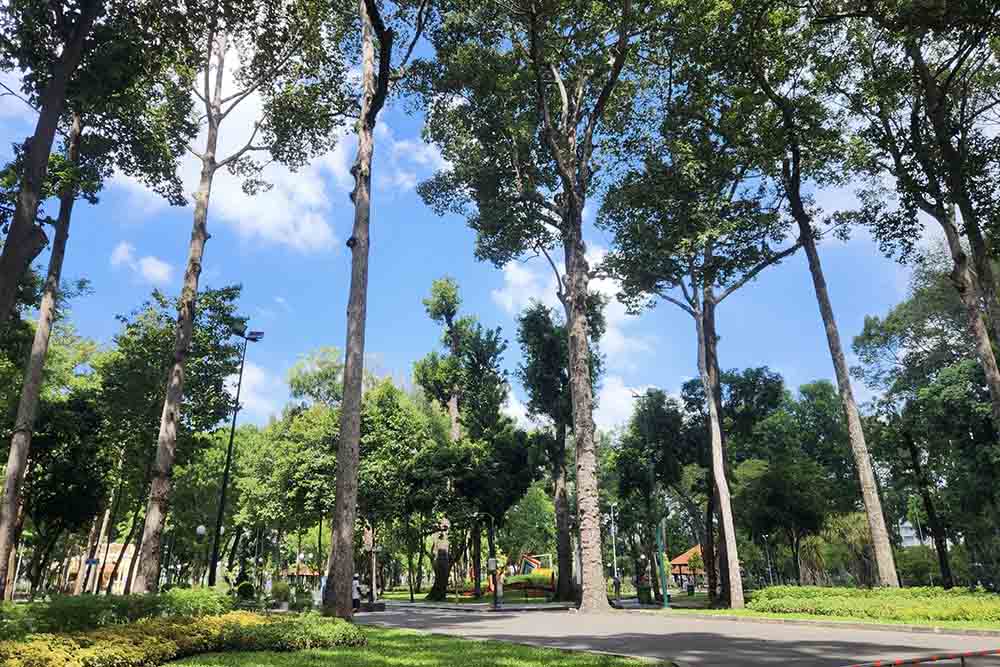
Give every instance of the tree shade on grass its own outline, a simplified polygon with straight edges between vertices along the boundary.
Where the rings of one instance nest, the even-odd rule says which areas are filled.
[[[588,653],[536,648],[508,643],[475,641],[395,630],[365,629],[369,646],[357,649],[309,650],[290,654],[270,653],[234,653],[201,655],[178,662],[173,665],[200,665],[206,667],[389,667],[400,665],[418,665],[425,667],[460,665],[468,667],[628,667],[651,664],[648,662]]]

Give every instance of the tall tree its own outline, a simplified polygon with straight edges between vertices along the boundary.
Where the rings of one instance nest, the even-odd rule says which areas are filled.
[[[605,268],[622,281],[621,299],[634,311],[651,304],[650,298],[660,297],[691,315],[695,322],[698,367],[707,403],[713,491],[720,518],[721,550],[726,562],[722,571],[729,603],[736,609],[744,605],[729,487],[716,330],[716,309],[723,300],[755,278],[761,271],[797,251],[799,242],[776,250],[789,225],[778,210],[773,191],[768,189],[758,153],[743,143],[746,120],[757,112],[752,102],[695,67],[676,84],[684,90],[674,91],[661,120],[659,136],[654,135],[645,146],[644,166],[625,173],[606,195],[599,224],[615,233],[615,246],[604,262]]]
[[[450,422],[450,439],[453,444],[462,438],[461,410],[463,389],[470,376],[465,373],[464,355],[474,318],[457,316],[461,302],[457,283],[452,278],[441,278],[432,283],[430,296],[423,301],[429,318],[443,326],[442,341],[448,353],[443,357],[433,352],[414,366],[415,379],[428,395],[446,407]],[[447,586],[451,563],[449,536],[450,521],[447,516],[442,516],[432,550],[434,557],[434,582],[427,598],[433,600],[444,600],[447,594]]]
[[[714,44],[717,68],[734,73],[767,113],[758,114],[753,135],[767,140],[753,142],[772,157],[768,170],[777,177],[790,214],[799,229],[799,239],[805,251],[844,410],[879,573],[880,585],[898,587],[892,552],[875,477],[827,285],[817,247],[818,232],[815,221],[820,212],[804,189],[815,184],[822,186],[836,181],[842,174],[843,121],[823,88],[822,66],[817,61],[826,34],[811,21],[816,16],[810,6],[777,5],[761,0],[743,0],[735,4],[707,2],[712,16],[705,39]]]
[[[354,570],[353,549],[357,494],[357,471],[359,456],[364,368],[364,353],[367,301],[371,181],[377,118],[385,104],[394,80],[406,65],[423,31],[429,0],[395,2],[393,15],[386,22],[376,0],[358,0],[358,15],[360,19],[361,52],[360,113],[356,123],[358,145],[352,172],[355,185],[350,197],[354,205],[353,230],[347,244],[351,251],[351,276],[348,301],[343,393],[335,506],[333,521],[333,552],[328,569],[328,584],[324,592],[323,606],[343,619],[352,617],[351,589]],[[394,45],[397,31],[412,25],[412,40],[394,67]],[[377,65],[375,50],[376,39],[378,43]]]
[[[568,431],[572,425],[572,408],[569,375],[569,338],[566,326],[551,309],[537,301],[524,310],[518,318],[518,339],[524,359],[517,370],[517,375],[528,395],[527,409],[530,415],[550,420],[555,435],[546,451],[552,480],[552,489],[556,524],[558,577],[555,594],[557,599],[566,601],[574,599],[572,576],[573,559],[571,533],[572,519],[568,486],[566,440]],[[591,348],[591,380],[594,390],[601,372],[601,358],[595,347],[603,332],[604,321],[599,307],[594,307],[588,317],[589,341]]]
[[[553,249],[562,250],[563,272],[555,271],[569,331],[570,378],[577,471],[577,508],[581,545],[582,611],[596,611],[608,608],[604,584],[588,330],[588,285],[593,276],[583,235],[583,210],[595,186],[596,147],[615,133],[615,118],[630,106],[627,71],[634,65],[635,43],[646,38],[660,16],[656,3],[539,3],[522,0],[500,6],[487,6],[463,0],[450,4],[449,20],[433,34],[437,60],[424,68],[421,89],[428,111],[427,134],[454,167],[420,186],[421,195],[439,212],[454,211],[466,217],[478,236],[476,255],[499,266],[528,254],[545,254],[554,270]]]
[[[187,119],[190,104],[181,83],[164,73],[153,60],[162,56],[148,50],[148,45],[127,41],[114,52],[126,74],[106,78],[107,58],[93,58],[83,64],[77,74],[79,85],[88,85],[89,95],[71,101],[64,158],[50,160],[55,163],[49,170],[50,189],[60,199],[50,259],[32,349],[28,358],[7,470],[4,500],[0,508],[0,561],[6,564],[18,499],[19,476],[23,474],[29,451],[52,324],[55,315],[63,263],[75,200],[80,197],[96,204],[98,191],[116,169],[140,178],[175,202],[182,200],[175,168],[184,144],[194,131]],[[0,592],[6,579],[6,570],[0,563]],[[150,75],[133,75],[130,71],[148,68]],[[122,90],[118,79],[123,77],[133,82]]]
[[[210,196],[214,178],[222,168],[244,177],[246,189],[261,188],[263,163],[254,156],[262,155],[294,167],[304,164],[309,157],[328,148],[350,105],[345,88],[347,66],[340,53],[344,30],[342,15],[325,3],[308,0],[267,4],[252,12],[245,3],[214,0],[206,7],[207,27],[194,37],[200,83],[193,92],[204,106],[205,132],[203,150],[189,149],[202,163],[196,194],[192,230],[178,311],[172,367],[167,381],[142,540],[142,548],[134,587],[137,592],[155,591],[159,583],[161,540],[171,489],[171,473],[176,454],[177,428],[183,401],[186,360],[190,353],[198,287],[205,245],[208,239],[207,222]],[[220,127],[232,111],[252,98],[261,100],[261,110],[244,145],[226,157],[218,158]],[[227,71],[231,74],[236,90],[226,92]],[[239,63],[234,67],[229,59],[234,54]]]

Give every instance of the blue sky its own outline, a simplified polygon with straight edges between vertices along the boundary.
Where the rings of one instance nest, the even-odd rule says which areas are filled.
[[[210,207],[203,285],[243,284],[242,310],[267,337],[249,350],[242,419],[263,423],[287,401],[286,371],[301,355],[321,346],[343,347],[350,258],[344,243],[350,235],[353,209],[348,197],[354,142],[348,137],[298,174],[276,167],[269,174],[274,189],[252,198],[243,194],[237,180],[224,171],[217,176]],[[434,279],[448,274],[460,283],[464,309],[489,326],[501,326],[510,343],[506,365],[512,372],[519,360],[514,317],[533,298],[554,303],[553,278],[545,260],[535,259],[498,269],[473,259],[474,235],[458,217],[440,218],[424,206],[413,187],[445,164],[437,151],[420,140],[421,117],[404,115],[398,103],[380,116],[374,165],[372,238],[366,348],[377,371],[406,380],[414,361],[438,345],[439,329],[426,316],[421,302]],[[66,278],[89,277],[94,291],[73,303],[72,318],[80,332],[108,345],[119,327],[114,315],[135,309],[155,286],[172,295],[179,292],[190,232],[192,207],[172,208],[137,183],[117,176],[95,206],[77,204],[63,273]],[[783,374],[791,387],[819,378],[834,377],[804,255],[800,254],[772,269],[725,301],[719,311],[720,361],[727,368],[767,365]],[[666,302],[639,317],[628,317],[616,302],[608,309],[609,332],[602,348],[608,357],[596,417],[599,427],[611,428],[628,418],[634,392],[651,385],[673,392],[696,372],[694,327],[691,318]],[[882,257],[864,232],[849,241],[824,240],[820,250],[842,336],[847,343],[860,331],[865,314],[882,313],[906,294],[907,270]],[[0,98],[0,146],[7,158],[11,141],[20,141],[34,126],[33,113],[14,98]],[[246,142],[255,109],[252,104],[229,117],[222,129],[222,153]],[[818,193],[816,198],[827,207],[850,205],[848,190]],[[591,253],[597,256],[610,240],[592,226],[587,235]],[[198,166],[187,158],[180,169],[190,193]],[[510,412],[523,415],[523,390],[514,382]],[[596,287],[612,295],[615,284],[605,280]]]

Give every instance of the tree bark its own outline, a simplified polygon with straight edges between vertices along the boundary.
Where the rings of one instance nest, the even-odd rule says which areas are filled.
[[[13,534],[12,546],[7,563],[9,572],[13,571],[13,577],[3,593],[2,599],[6,601],[12,601],[17,583],[18,569],[18,554],[24,522],[25,512],[23,497],[19,502]]]
[[[128,533],[117,556],[108,580],[106,590],[106,595],[111,595],[113,590],[113,586],[120,566],[125,554],[126,549],[132,541],[138,528],[141,506],[134,512]]]
[[[60,193],[60,206],[56,224],[56,231],[35,332],[25,371],[23,384],[6,469],[3,500],[0,504],[0,594],[4,590],[8,573],[9,554],[12,547],[14,525],[35,423],[43,380],[43,374],[56,308],[61,274],[76,191],[76,183],[68,183]],[[71,164],[78,165],[83,122],[79,114],[74,113],[67,143],[67,158]]]
[[[102,529],[104,544],[103,554],[97,566],[93,584],[90,588],[92,593],[97,594],[100,592],[102,576],[107,563],[114,528],[123,494],[124,486],[124,480],[120,480],[119,484],[111,510],[110,516],[106,516],[106,520]]]
[[[482,572],[482,551],[481,546],[482,536],[481,525],[478,519],[473,526],[471,537],[472,547],[474,596],[478,599],[482,596],[481,576]]]
[[[357,124],[358,146],[352,171],[355,181],[352,199],[355,209],[352,235],[348,242],[352,256],[352,266],[347,319],[346,352],[344,372],[344,387],[337,457],[336,493],[331,542],[333,550],[323,602],[324,612],[349,620],[352,616],[351,586],[354,569],[354,529],[357,507],[357,479],[363,382],[368,273],[371,168],[374,149],[374,122],[373,105],[376,93],[374,30],[365,0],[358,0],[361,21],[362,75],[361,115]]]
[[[719,550],[724,559],[722,565],[728,577],[728,603],[731,608],[740,609],[744,607],[744,595],[736,543],[730,491],[727,479],[723,447],[721,418],[717,401],[719,378],[716,357],[716,336],[714,313],[715,303],[711,288],[706,286],[703,290],[702,312],[695,314],[698,344],[698,364],[708,407],[712,475],[714,479],[714,492],[717,497],[720,520],[720,541],[725,547]]]
[[[849,373],[810,222],[799,197],[792,197],[793,212],[800,229],[801,241],[805,250],[821,316],[823,321],[847,425],[852,450],[858,474],[875,557],[880,586],[899,587],[890,541],[876,484],[875,476],[850,380]]]
[[[576,469],[577,514],[581,547],[581,583],[580,612],[602,612],[610,609],[605,583],[601,537],[601,520],[597,476],[597,457],[593,408],[593,388],[591,378],[587,304],[589,271],[582,234],[582,211],[571,204],[564,234],[567,327],[569,335],[569,371],[574,435],[576,446]]]
[[[104,524],[108,519],[110,508],[101,511],[93,518],[91,530],[89,531],[87,545],[81,554],[80,563],[74,584],[73,595],[80,595],[84,588],[89,577],[92,566],[86,563],[86,561],[94,558],[96,554],[101,535],[103,532]],[[103,514],[103,521],[100,520]]]
[[[991,402],[991,414],[995,428],[1000,432],[1000,372],[988,330],[983,318],[982,303],[988,303],[990,297],[982,288],[981,281],[970,265],[969,258],[962,247],[955,223],[953,209],[938,209],[935,216],[944,232],[953,263],[950,279],[957,291],[965,310],[968,328],[974,342],[977,357],[984,372]]]
[[[141,551],[141,534],[139,534],[135,544],[132,558],[129,564],[125,585],[123,590],[123,594],[127,595],[131,593],[137,564],[139,560],[139,555]]]
[[[12,314],[18,287],[31,263],[48,242],[44,231],[36,222],[41,190],[47,177],[48,163],[59,122],[64,112],[68,85],[82,58],[84,46],[96,19],[103,9],[103,0],[93,0],[83,4],[80,14],[58,59],[53,67],[51,79],[42,91],[40,98],[40,112],[33,135],[25,142],[24,169],[12,219],[0,256],[0,325],[4,324]],[[4,582],[5,571],[0,573],[0,588]]]
[[[904,437],[910,457],[915,479],[924,507],[938,557],[943,587],[949,589],[954,587],[954,580],[951,568],[946,536],[943,524],[937,512],[930,490],[930,483],[925,469],[921,461],[920,453],[912,434],[909,430],[905,430]]]
[[[552,467],[554,504],[557,534],[557,563],[558,569],[555,596],[555,600],[567,602],[576,599],[573,588],[571,524],[570,507],[568,493],[565,446],[567,430],[566,424],[558,424],[557,429],[557,441],[552,461]]]
[[[185,377],[185,365],[190,352],[196,308],[196,303],[205,245],[209,237],[207,230],[208,207],[215,174],[218,168],[217,155],[223,80],[228,39],[222,34],[213,46],[216,62],[215,88],[209,105],[206,145],[202,158],[202,165],[198,189],[196,193],[192,229],[175,333],[173,363],[167,383],[143,533],[137,574],[133,585],[137,593],[157,592],[159,584],[162,538],[172,487],[172,474],[176,453],[177,431],[181,414]]]
[[[703,557],[709,601],[714,603],[717,598],[717,591],[718,582],[716,564],[715,537],[715,513],[716,500],[714,476],[710,463],[708,478],[708,494],[705,515],[705,539],[703,547]]]

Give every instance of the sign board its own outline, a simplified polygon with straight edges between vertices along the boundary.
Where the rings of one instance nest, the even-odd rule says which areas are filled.
[[[497,558],[488,558],[487,565],[487,570],[491,573],[497,570]]]
[[[99,564],[100,560],[96,558],[90,558],[85,561],[85,564],[90,566],[97,565]]]

